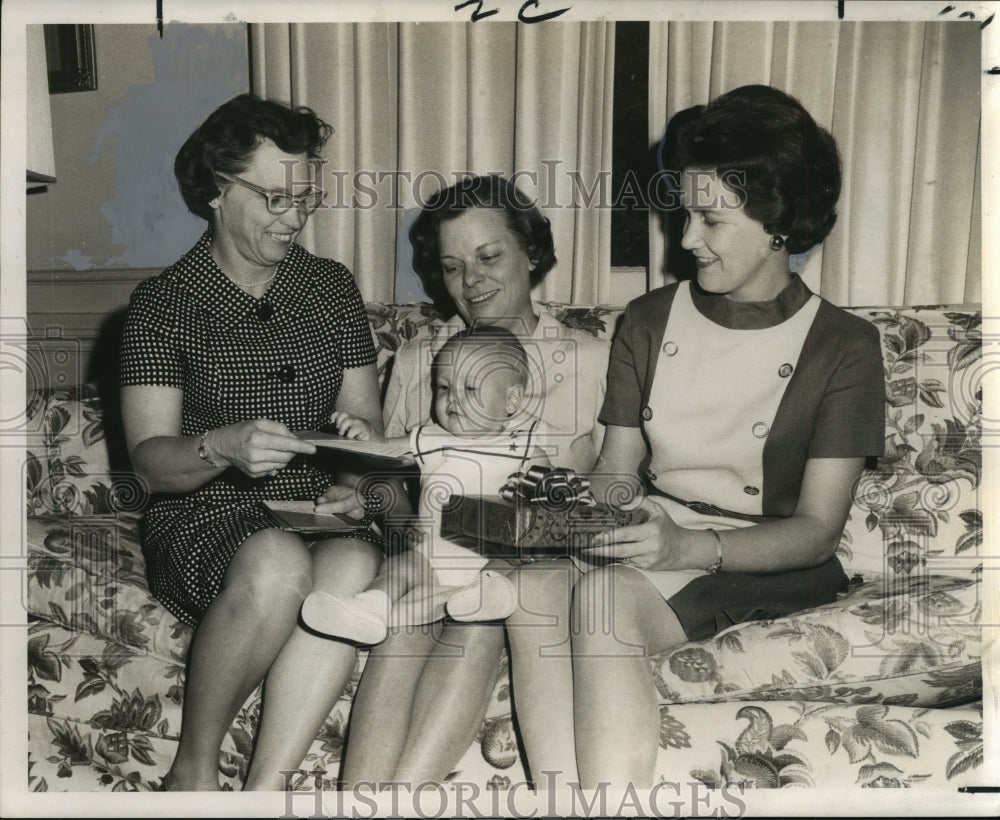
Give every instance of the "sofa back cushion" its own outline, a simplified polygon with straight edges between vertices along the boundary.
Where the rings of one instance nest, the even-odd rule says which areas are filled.
[[[119,430],[117,406],[111,414],[103,406],[108,400],[94,383],[79,386],[34,391],[28,398],[26,417],[27,445],[24,463],[27,517],[51,515],[95,515],[140,512],[149,498],[143,482],[131,471],[124,455],[123,433]]]
[[[910,578],[931,574],[978,578],[981,567],[979,553],[983,535],[982,503],[980,498],[982,377],[981,358],[981,313],[976,309],[925,308],[899,309],[858,308],[851,311],[876,325],[882,337],[886,387],[885,453],[878,464],[866,470],[858,484],[851,513],[838,550],[848,574]]]
[[[886,379],[886,454],[862,476],[838,551],[848,575],[914,577],[927,573],[978,577],[983,526],[978,490],[981,471],[981,313],[975,308],[854,308],[849,311],[877,325],[882,338]],[[140,510],[148,497],[138,479],[107,454],[121,452],[120,426],[102,413],[100,396],[93,384],[74,388],[38,391],[28,398],[29,447],[25,464],[28,515],[121,513]],[[404,342],[435,334],[444,319],[430,304],[368,304],[367,311],[378,356],[379,376],[384,380],[396,350]],[[536,306],[566,324],[589,331],[599,338],[612,339],[622,312],[620,308],[541,303]]]

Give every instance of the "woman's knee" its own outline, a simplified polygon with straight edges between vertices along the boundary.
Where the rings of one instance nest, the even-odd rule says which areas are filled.
[[[676,615],[657,589],[643,573],[631,567],[613,565],[584,575],[575,587],[572,610],[573,646],[583,654],[617,654],[630,656],[654,653],[687,640]]]
[[[274,529],[265,529],[254,533],[247,538],[236,552],[225,575],[222,589],[240,596],[242,605],[259,608],[266,612],[285,604],[292,606],[300,604],[311,589],[311,561],[308,549],[300,537],[292,533]]]
[[[339,538],[320,541],[314,544],[311,551],[312,565],[310,587],[336,594],[353,595],[367,588],[379,570],[384,558],[381,547],[377,544],[360,539],[348,538]]]
[[[648,605],[650,594],[655,591],[649,581],[639,572],[631,568],[615,564],[586,573],[576,582],[571,609],[575,632],[585,634],[612,634],[619,628],[632,629],[641,619],[642,614]]]
[[[574,584],[580,572],[568,558],[525,564],[514,569],[508,576],[515,588],[520,606],[523,611],[550,615],[556,611],[565,612],[572,597]]]

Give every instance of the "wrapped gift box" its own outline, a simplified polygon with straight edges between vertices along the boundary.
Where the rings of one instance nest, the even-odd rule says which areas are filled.
[[[619,526],[641,523],[648,518],[644,510],[624,511],[599,504],[595,506],[572,506],[535,503],[520,497],[508,501],[499,496],[462,496],[454,495],[442,511],[441,535],[464,546],[492,557],[549,557],[574,554],[590,545],[594,536]]]

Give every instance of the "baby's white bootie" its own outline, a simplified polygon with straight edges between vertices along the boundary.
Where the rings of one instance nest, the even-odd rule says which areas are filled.
[[[316,591],[310,594],[303,603],[301,613],[303,622],[312,629],[318,632],[364,644],[377,644],[386,638],[388,616],[390,604],[387,594],[380,590],[368,590],[349,598],[336,596],[326,592]]]

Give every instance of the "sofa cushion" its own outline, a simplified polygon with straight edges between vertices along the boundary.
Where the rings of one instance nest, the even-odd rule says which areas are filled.
[[[982,694],[981,645],[981,585],[973,579],[935,575],[909,579],[890,576],[864,584],[836,602],[784,618],[738,624],[705,641],[689,643],[653,658],[654,674],[663,704],[734,700],[797,700],[851,703],[878,703],[941,707],[977,700]]]
[[[981,354],[981,312],[973,309],[918,308],[908,309],[857,309],[850,310],[878,327],[882,338],[887,396],[885,453],[875,468],[866,471],[855,490],[855,501],[838,552],[847,572],[871,578],[883,574],[902,576],[934,574],[973,578],[981,567],[979,553],[983,536],[982,504],[980,499],[982,379]]]
[[[48,621],[34,619],[29,623],[28,658],[29,761],[34,764],[31,776],[45,780],[48,790],[155,790],[175,755],[182,717],[184,657],[161,658],[140,647],[107,637],[74,631]],[[259,687],[232,725],[223,742],[220,763],[222,782],[237,790],[245,777],[259,705]]]
[[[589,804],[600,816],[638,815],[654,817],[681,816],[683,806],[716,806],[715,816],[743,816],[749,806],[759,810],[782,804],[757,802],[745,790],[816,787],[828,790],[862,788],[912,788],[950,790],[983,783],[983,714],[976,708],[930,710],[903,706],[815,704],[774,701],[759,704],[731,703],[660,706],[660,743],[654,775],[655,786],[643,799],[634,792],[594,791],[565,807],[564,816],[575,816]],[[501,760],[483,755],[473,746],[456,766],[455,781],[486,783],[492,788],[515,788],[525,777],[512,732],[505,724],[492,724],[497,741],[511,742],[511,755]],[[714,805],[709,790],[715,790]]]
[[[934,784],[943,788],[982,783],[983,723],[981,709],[937,709],[864,702],[838,704],[763,700],[759,702],[661,704],[657,780],[718,789],[728,783],[752,787],[819,786],[903,787]],[[39,621],[30,626],[28,643],[29,699],[29,788],[35,791],[155,790],[175,754],[181,711],[178,686],[182,667],[104,639],[82,635]],[[525,776],[510,715],[491,713],[455,769],[453,780],[488,789],[512,788],[524,782]],[[350,702],[342,697],[320,730],[291,786],[311,792],[318,776],[325,791],[333,790],[338,775]],[[223,788],[240,789],[259,718],[259,688],[241,709],[224,740],[219,762]],[[662,813],[678,795],[667,788],[658,805]],[[357,672],[347,694],[356,686]]]
[[[96,384],[85,384],[77,387],[37,390],[28,397],[26,411],[27,444],[24,475],[28,516],[56,514],[67,515],[90,515],[135,512],[143,508],[148,498],[144,483],[124,464],[112,466],[108,451],[121,452],[123,442],[110,443],[107,438],[108,418],[117,418],[117,412],[109,414],[102,407],[102,397]]]
[[[145,562],[138,539],[135,516],[37,516],[27,519],[28,572],[26,605],[28,613],[77,632],[106,638],[152,655],[164,661],[184,662],[192,630],[169,613],[149,592],[145,574]]]
[[[682,784],[681,799],[700,792],[692,790],[695,783],[722,790],[723,806],[720,816],[740,816],[752,802],[737,785],[749,789],[797,787],[843,788],[850,795],[853,788],[911,788],[951,790],[983,782],[983,717],[980,709],[933,710],[878,704],[852,706],[774,701],[760,704],[731,703],[660,707],[660,746],[655,777],[666,784]],[[678,797],[677,790],[666,788],[657,803],[663,814]]]

